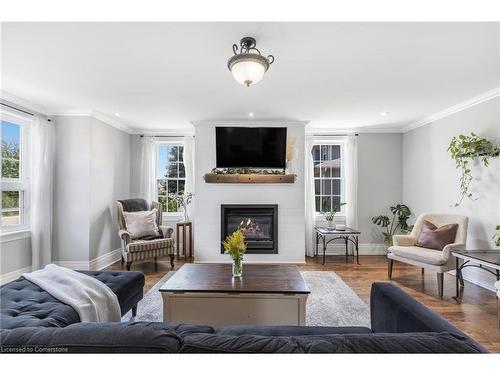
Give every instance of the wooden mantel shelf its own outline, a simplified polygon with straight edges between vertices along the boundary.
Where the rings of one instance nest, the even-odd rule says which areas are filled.
[[[205,174],[204,177],[206,183],[248,183],[252,184],[275,183],[295,183],[295,175],[291,174],[280,175],[266,174]]]

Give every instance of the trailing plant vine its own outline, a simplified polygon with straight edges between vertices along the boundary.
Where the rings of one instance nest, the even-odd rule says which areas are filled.
[[[471,163],[477,159],[486,167],[488,166],[491,158],[500,156],[500,143],[495,145],[490,141],[484,138],[482,138],[473,133],[469,136],[461,135],[452,138],[447,151],[449,151],[454,162],[455,160],[456,168],[461,170],[460,185],[460,198],[454,205],[455,207],[460,205],[465,197],[466,197],[472,200],[476,200],[470,191],[470,185],[473,179],[471,172]]]

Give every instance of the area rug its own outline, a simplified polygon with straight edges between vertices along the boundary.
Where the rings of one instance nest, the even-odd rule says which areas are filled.
[[[369,308],[354,292],[346,283],[332,271],[303,271],[302,274],[311,291],[307,301],[306,326],[370,326]],[[172,271],[167,274],[147,292],[138,306],[137,316],[132,320],[141,321],[162,321],[162,298],[158,289],[176,272]],[[128,321],[132,319],[130,311],[122,319],[122,321]]]

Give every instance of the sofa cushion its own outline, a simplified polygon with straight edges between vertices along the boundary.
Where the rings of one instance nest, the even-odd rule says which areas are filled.
[[[64,328],[37,328],[29,327],[10,330],[2,330],[0,334],[0,344],[4,351],[16,352],[28,348],[32,348],[38,352],[47,353],[178,353],[182,340],[181,336],[177,329],[183,330],[180,326],[157,322],[128,322],[126,323],[77,323]],[[192,325],[191,331],[196,331]]]
[[[389,333],[365,334],[326,335],[318,336],[297,336],[292,338],[304,353],[483,353],[482,348],[474,345],[474,343],[463,337],[454,335],[450,333],[441,333],[431,332],[429,333],[403,333],[393,334]]]
[[[20,327],[64,327],[81,321],[78,314],[71,306],[64,304],[39,287],[24,278],[24,276],[16,280],[4,285],[0,289],[0,328],[10,329]],[[117,296],[121,309],[122,315],[132,308],[142,298],[144,283],[144,274],[137,272],[103,271],[79,271],[96,278],[106,284]]]
[[[396,255],[402,257],[429,264],[438,266],[443,265],[447,263],[447,259],[443,255],[442,251],[432,249],[428,249],[416,246],[391,246],[388,251]]]
[[[231,326],[227,326],[216,329],[216,333],[220,335],[228,335],[232,336],[247,335],[272,336],[290,336],[313,335],[338,334],[353,333],[372,333],[371,329],[367,327],[326,327],[304,326],[264,326],[242,325],[235,325]]]
[[[262,336],[252,335],[230,336],[214,334],[193,334],[185,337],[180,350],[181,353],[301,353],[302,351],[298,345],[289,337],[284,337]]]
[[[418,237],[417,242],[417,246],[427,248],[429,249],[442,250],[445,246],[454,242],[458,228],[458,224],[448,224],[438,227],[432,223],[426,220],[423,220],[421,232]]]

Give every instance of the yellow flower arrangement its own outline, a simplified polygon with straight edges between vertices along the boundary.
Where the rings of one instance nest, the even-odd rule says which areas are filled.
[[[231,256],[235,260],[240,260],[243,256],[246,251],[245,237],[242,232],[238,229],[231,234],[226,237],[222,244],[225,250],[225,253]]]

